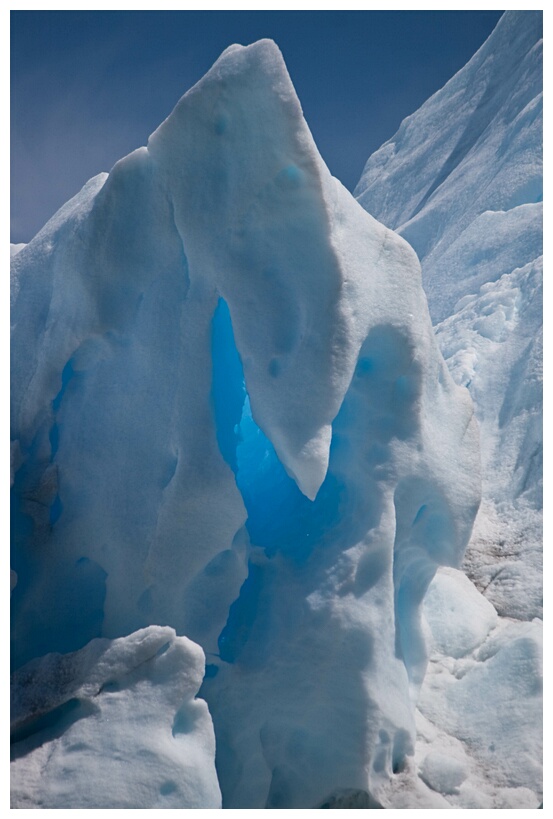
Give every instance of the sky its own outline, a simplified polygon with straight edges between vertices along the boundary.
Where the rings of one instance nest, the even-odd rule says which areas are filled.
[[[184,92],[200,79],[227,46],[237,42],[245,45],[267,36],[279,44],[317,146],[331,172],[352,191],[370,154],[394,134],[403,119],[414,111],[468,61],[497,24],[501,11],[126,11],[11,11],[11,242],[28,242],[44,224],[91,176],[110,169],[118,159],[147,142],[148,137],[168,115]]]

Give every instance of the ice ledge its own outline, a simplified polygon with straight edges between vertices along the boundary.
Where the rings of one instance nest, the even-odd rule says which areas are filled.
[[[31,662],[14,673],[12,680],[12,808],[218,808],[222,804],[214,765],[215,743],[211,720],[205,702],[195,698],[204,676],[203,649],[185,637],[177,637],[173,628],[152,626],[116,640],[95,639],[81,650],[67,655],[51,654]]]

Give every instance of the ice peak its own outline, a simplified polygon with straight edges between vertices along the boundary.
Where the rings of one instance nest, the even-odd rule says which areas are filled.
[[[100,190],[66,212],[34,243],[13,258],[21,283],[13,314],[13,420],[22,462],[14,477],[18,583],[13,592],[18,663],[48,651],[73,652],[95,637],[115,638],[153,623],[165,623],[200,644],[212,661],[204,685],[221,749],[221,785],[227,807],[314,807],[348,787],[375,798],[412,751],[414,725],[409,691],[420,682],[426,659],[419,617],[420,604],[437,564],[460,561],[479,498],[477,437],[465,394],[448,376],[431,328],[417,258],[406,242],[369,216],[331,175],[319,155],[278,49],[270,40],[228,49],[203,79],[185,95],[143,149],[118,162]]]
[[[225,49],[209,71],[204,76],[200,82],[208,81],[213,75],[217,80],[222,80],[240,73],[253,70],[259,73],[264,73],[273,77],[279,76],[291,84],[289,74],[282,54],[278,46],[272,39],[264,38],[247,45],[234,44]]]
[[[335,191],[330,175],[317,151],[278,47],[270,40],[228,48],[202,80],[181,99],[171,115],[149,139],[149,152],[173,203],[174,219],[189,261],[191,278],[209,282],[214,292],[227,299],[255,419],[273,443],[284,466],[309,498],[314,498],[327,472],[331,422],[337,413],[353,371],[360,338],[344,348],[341,288],[347,274],[332,242],[329,212],[334,206]],[[322,314],[333,316],[328,332],[310,332]]]

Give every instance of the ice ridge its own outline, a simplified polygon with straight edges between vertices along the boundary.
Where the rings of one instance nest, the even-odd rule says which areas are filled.
[[[369,158],[355,193],[360,204],[410,241],[421,258],[423,279],[434,321],[437,340],[455,381],[470,390],[480,428],[483,483],[482,502],[463,564],[468,576],[441,568],[432,583],[424,605],[432,637],[431,660],[419,700],[417,759],[422,780],[443,795],[448,806],[460,808],[534,808],[542,799],[542,713],[541,624],[543,599],[542,554],[543,295],[542,222],[542,11],[508,11],[470,62],[416,112],[403,121],[397,133]]]

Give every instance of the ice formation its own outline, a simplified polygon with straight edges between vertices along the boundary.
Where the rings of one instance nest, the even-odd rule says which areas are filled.
[[[507,11],[486,43],[453,79],[401,125],[396,135],[370,157],[355,194],[369,212],[409,240],[421,258],[423,279],[439,344],[455,381],[470,389],[481,433],[483,500],[463,566],[485,599],[456,575],[438,574],[426,601],[432,633],[432,662],[421,693],[419,726],[421,778],[439,790],[454,807],[491,808],[537,807],[541,799],[541,622],[542,604],[542,121],[542,13]],[[435,753],[447,754],[450,747],[469,761],[466,779],[446,792],[438,783],[448,780],[445,771],[436,766]],[[498,719],[488,709],[491,696],[497,704]],[[427,765],[422,759],[430,746],[433,756]],[[501,633],[501,650],[488,651],[487,645],[497,645]],[[526,621],[515,627],[511,619]]]
[[[396,135],[369,159],[355,194],[370,213],[409,240],[421,259],[424,283],[442,351],[457,382],[469,387],[482,433],[483,502],[467,564],[470,574],[503,614],[523,618],[541,615],[541,509],[542,415],[541,392],[542,308],[542,12],[506,12],[485,44],[453,79],[401,125]]]
[[[406,237],[421,259],[425,288],[433,321],[440,321],[453,313],[456,302],[470,292],[475,294],[480,286],[531,261],[541,254],[542,164],[542,12],[521,12],[506,12],[490,36],[466,66],[416,112],[403,121],[397,133],[369,158],[355,192],[358,202]]]
[[[184,637],[177,637],[170,627],[152,627],[116,640],[95,639],[77,653],[50,654],[31,662],[14,672],[12,686],[12,733],[14,742],[11,770],[12,807],[17,808],[150,808],[220,808],[221,798],[214,762],[215,738],[206,703],[196,697],[204,675],[204,657],[201,648]]]
[[[12,593],[15,664],[47,669],[64,661],[38,658],[53,652],[86,659],[97,651],[95,637],[115,641],[153,624],[170,626],[203,646],[208,661],[201,696],[208,702],[217,738],[217,769],[225,808],[390,806],[396,775],[408,782],[415,737],[414,706],[427,663],[420,604],[438,566],[460,564],[480,497],[478,440],[470,397],[450,376],[433,334],[417,258],[406,242],[367,214],[328,171],[316,149],[279,51],[270,40],[247,47],[231,46],[142,147],[90,182],[13,258],[12,417],[16,585]],[[18,758],[19,777],[33,783],[33,798],[57,807],[71,797],[36,778],[36,751]],[[90,716],[66,729],[76,736],[94,731],[94,747],[102,743],[99,720]],[[55,758],[64,765],[64,738]]]

